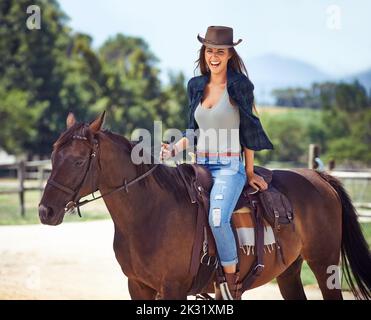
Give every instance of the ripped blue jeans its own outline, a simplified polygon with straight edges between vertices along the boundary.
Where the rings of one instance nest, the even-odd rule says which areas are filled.
[[[246,176],[245,167],[238,156],[206,157],[198,155],[196,163],[206,166],[209,170],[213,178],[213,184],[210,195],[209,223],[214,236],[221,265],[225,266],[237,264],[238,258],[235,238],[231,226],[231,217],[240,195],[246,182]]]

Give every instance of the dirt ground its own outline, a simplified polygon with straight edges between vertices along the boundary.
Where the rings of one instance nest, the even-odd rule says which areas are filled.
[[[116,261],[112,247],[113,235],[113,224],[110,220],[82,223],[65,223],[57,227],[53,227],[41,225],[15,226],[0,226],[0,299],[130,299],[127,287],[127,280]],[[273,284],[268,284],[259,288],[244,293],[243,299],[282,299],[277,286]],[[305,288],[308,299],[323,299],[317,286],[311,286]],[[344,298],[353,299],[349,293],[345,293]]]

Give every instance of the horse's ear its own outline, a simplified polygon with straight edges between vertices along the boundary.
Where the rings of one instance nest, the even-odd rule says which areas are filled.
[[[67,129],[68,129],[73,126],[76,122],[76,119],[73,113],[71,112],[69,112],[69,113],[66,120]]]
[[[98,132],[101,128],[103,125],[105,118],[106,111],[104,111],[100,116],[89,124],[89,128],[93,133],[94,134]]]

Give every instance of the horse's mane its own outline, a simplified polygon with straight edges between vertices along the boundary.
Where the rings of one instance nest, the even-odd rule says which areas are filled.
[[[162,164],[159,164],[158,166],[151,174],[154,178],[157,184],[163,189],[174,194],[174,195],[178,201],[184,200],[184,195],[187,191],[183,181],[179,173],[179,169]],[[61,134],[57,141],[53,145],[53,151],[56,151],[64,146],[72,140],[73,135],[77,135],[86,136],[89,142],[92,142],[93,137],[86,123],[77,123]],[[100,131],[114,142],[122,147],[125,152],[130,153],[138,141],[131,141],[122,136],[107,129],[104,129]],[[151,169],[155,164],[154,158],[152,154],[148,155],[151,159],[150,164],[134,164],[136,171],[136,175],[139,176]],[[191,180],[191,170],[183,170],[187,182]],[[148,186],[148,179],[144,178],[137,183],[144,187]]]
[[[187,193],[184,183],[180,175],[178,168],[171,167],[164,164],[158,164],[157,168],[152,172],[152,174],[157,184],[163,189],[174,194],[174,195],[178,201],[184,200],[184,193]],[[129,141],[124,137],[107,129],[100,131],[103,133],[116,143],[121,144],[128,153],[130,153],[135,145],[139,142],[137,141]],[[155,164],[154,158],[152,154],[149,154],[150,160],[151,158],[150,164],[140,163],[142,164],[135,164],[137,176],[141,175],[151,169]],[[184,170],[183,172],[187,181],[191,181],[191,170]],[[148,184],[148,179],[143,179],[139,181],[140,186],[146,187]]]

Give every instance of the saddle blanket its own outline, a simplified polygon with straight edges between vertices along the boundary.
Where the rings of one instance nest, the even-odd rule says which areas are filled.
[[[236,230],[238,238],[239,245],[241,250],[247,255],[254,255],[255,239],[255,234],[253,222],[251,216],[251,211],[249,207],[243,207],[233,212],[232,217],[232,221]],[[263,218],[264,226],[264,253],[271,253],[275,248],[275,237],[272,228],[267,221]]]

